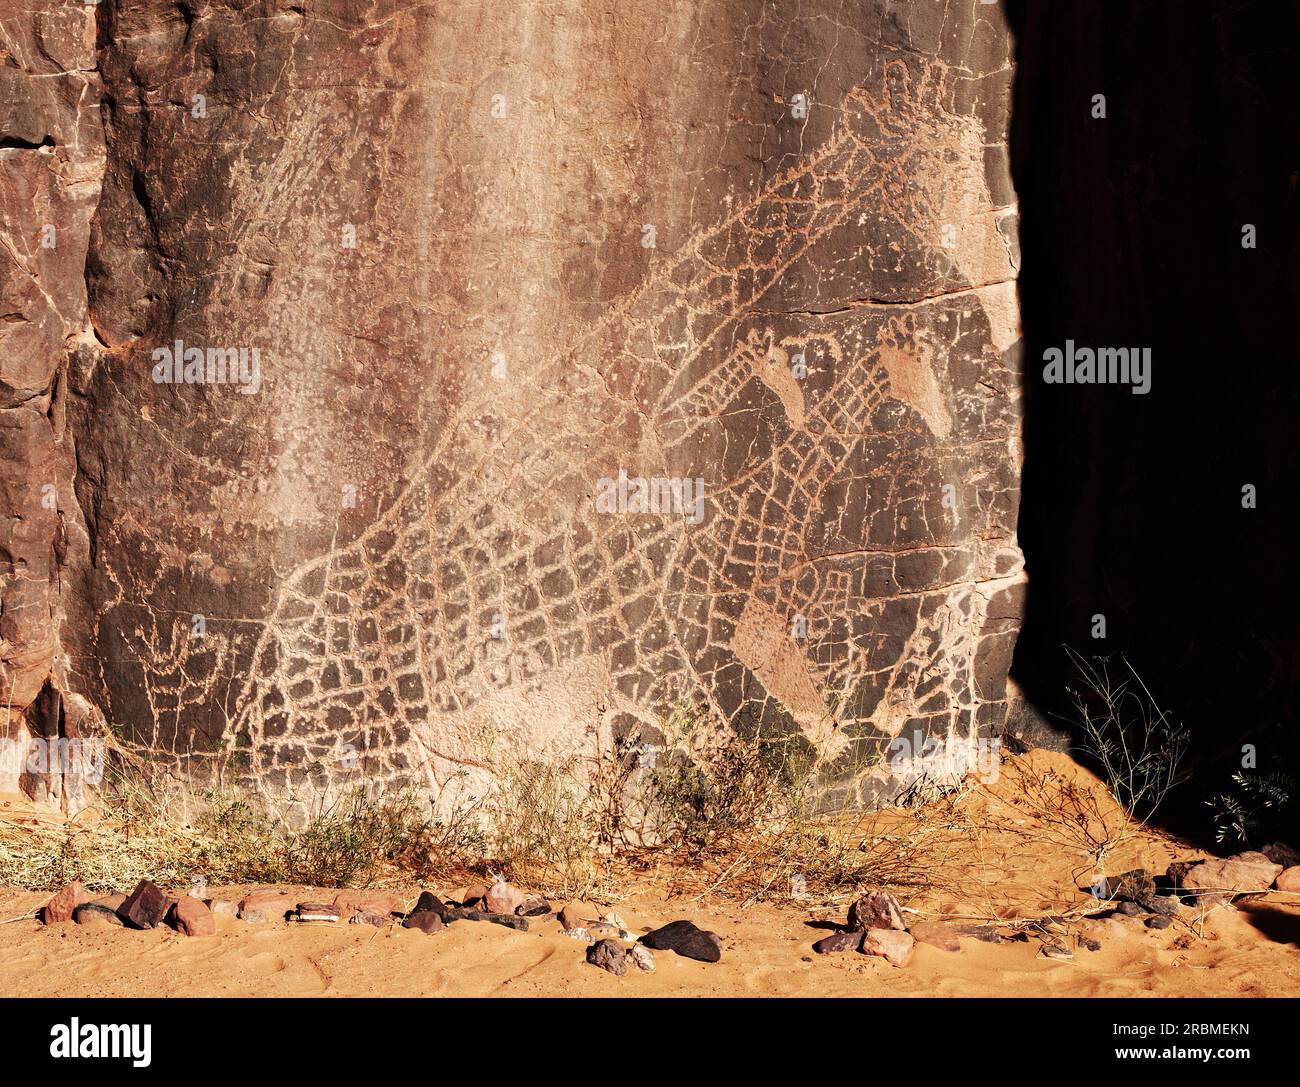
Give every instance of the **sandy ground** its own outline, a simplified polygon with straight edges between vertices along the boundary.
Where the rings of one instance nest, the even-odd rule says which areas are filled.
[[[857,953],[817,956],[810,946],[844,916],[843,905],[814,908],[636,893],[613,906],[636,933],[684,917],[723,936],[724,954],[719,964],[703,964],[658,951],[655,973],[614,977],[584,962],[585,945],[563,935],[556,919],[534,920],[528,933],[464,920],[433,936],[397,927],[256,925],[221,916],[216,936],[190,938],[162,928],[142,933],[100,924],[43,926],[23,916],[48,900],[48,892],[0,890],[0,996],[632,996],[1300,996],[1300,895],[1270,894],[1206,912],[1183,909],[1174,927],[1152,931],[1135,919],[1071,918],[1069,930],[1101,941],[1100,952],[1079,948],[1071,961],[1044,958],[1038,942],[991,944],[963,938],[959,953],[922,945],[903,969]],[[1079,858],[1023,805],[1023,783],[1006,781],[921,812],[894,817],[929,825],[941,886],[921,894],[898,893],[911,918],[1029,918],[1090,905],[1078,884]],[[1144,832],[1116,851],[1105,867],[1113,873],[1140,865],[1162,873],[1169,860],[1199,855],[1181,844]],[[1030,764],[1038,779],[1077,772],[1068,759],[1038,753]],[[302,899],[330,900],[333,892],[303,890]],[[216,890],[217,897],[238,898],[238,889]]]

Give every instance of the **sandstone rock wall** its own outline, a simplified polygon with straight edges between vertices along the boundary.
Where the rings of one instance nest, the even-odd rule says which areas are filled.
[[[104,167],[94,8],[45,0],[17,0],[0,8],[0,698],[0,738],[10,741],[0,753],[0,790],[20,784],[29,791],[58,795],[63,782],[21,756],[23,742],[76,729],[66,719],[61,692],[70,689],[65,660],[59,650],[61,598],[67,587],[67,539],[72,512],[73,442],[68,430],[67,361],[95,343],[88,319],[85,267],[91,220],[97,204]]]
[[[879,755],[902,732],[946,738],[1000,725],[1024,575],[1015,536],[1019,462],[1016,210],[1005,157],[1011,44],[997,7],[974,2],[638,3],[489,4],[479,0],[104,0],[97,9],[99,52],[18,58],[23,87],[68,86],[52,150],[7,144],[0,161],[55,195],[72,245],[104,178],[85,261],[62,268],[67,311],[40,339],[6,324],[7,348],[27,349],[18,376],[5,364],[8,503],[13,507],[3,605],[31,612],[3,647],[17,709],[34,702],[43,684],[69,704],[160,750],[231,754],[271,789],[300,787],[309,776],[443,780],[508,748],[557,755],[591,751],[633,733],[654,741],[665,714],[687,712],[709,729],[799,734],[820,756],[827,803],[874,801],[898,785]],[[75,449],[75,493],[37,519],[30,484]],[[31,216],[13,209],[5,193],[8,249],[33,249]],[[10,38],[68,12],[29,0]],[[72,146],[87,180],[71,184],[45,164]],[[28,298],[49,293],[54,267],[29,276]]]

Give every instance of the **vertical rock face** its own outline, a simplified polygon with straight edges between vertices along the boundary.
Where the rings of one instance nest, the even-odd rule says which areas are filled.
[[[686,708],[710,729],[798,735],[820,756],[827,804],[875,800],[897,782],[879,758],[896,736],[962,737],[1001,723],[1023,575],[1014,533],[1019,472],[1015,213],[1004,150],[1010,77],[1009,37],[994,6],[819,1],[784,14],[761,2],[518,6],[393,0],[104,0],[98,13],[107,161],[85,276],[99,349],[69,353],[66,375],[78,475],[65,555],[64,684],[148,745],[198,753],[232,750],[268,788],[292,788],[312,773],[441,779],[508,746],[561,755],[636,732],[652,741],[663,715]]]
[[[30,736],[55,737],[66,728],[60,693],[68,684],[56,651],[71,490],[72,445],[66,427],[66,359],[94,341],[88,326],[84,272],[91,218],[98,198],[104,158],[95,49],[94,8],[51,0],[16,0],[0,9],[0,691],[0,740],[8,741],[0,754],[0,790],[22,786],[46,792],[50,783],[38,760],[31,774],[21,746]]]

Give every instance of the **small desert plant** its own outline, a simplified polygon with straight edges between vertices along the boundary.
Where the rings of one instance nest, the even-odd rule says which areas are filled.
[[[1213,812],[1217,842],[1229,841],[1247,846],[1271,831],[1279,813],[1288,807],[1297,786],[1296,779],[1283,771],[1260,775],[1237,771],[1231,777],[1232,791],[1218,794],[1207,801]]]
[[[1082,750],[1097,766],[1104,782],[1130,817],[1142,825],[1151,818],[1172,790],[1187,777],[1181,765],[1188,748],[1188,733],[1160,707],[1132,665],[1121,655],[1119,668],[1113,668],[1108,657],[1086,658],[1066,647],[1081,682],[1080,689],[1066,688],[1075,708],[1074,723],[1083,734]]]
[[[512,881],[560,895],[575,897],[591,893],[600,885],[601,867],[596,855],[596,831],[591,794],[577,763],[557,763],[524,757],[498,760],[494,783],[484,803],[487,858],[483,866],[506,871]]]
[[[332,797],[324,793],[308,802],[292,797],[271,799],[248,788],[205,787],[179,772],[174,762],[114,746],[94,805],[70,821],[54,815],[0,821],[0,883],[33,888],[55,887],[76,878],[93,890],[126,891],[143,877],[168,887],[184,886],[198,874],[211,883],[288,883],[316,886],[364,886],[399,873],[416,876],[461,870],[481,856],[481,838],[470,806],[441,804],[415,789],[350,790]]]

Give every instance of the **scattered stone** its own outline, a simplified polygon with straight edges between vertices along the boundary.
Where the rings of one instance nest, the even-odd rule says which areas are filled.
[[[271,918],[284,919],[287,914],[296,908],[295,900],[282,892],[272,891],[261,891],[251,893],[240,901],[237,916],[246,921],[254,920],[248,914],[254,910],[260,915],[257,920],[264,921]]]
[[[1175,916],[1181,901],[1175,896],[1145,895],[1137,900],[1137,904],[1150,913],[1171,918]]]
[[[906,930],[898,904],[890,893],[882,891],[874,891],[863,896],[850,906],[848,917],[848,929],[860,931],[876,928],[898,930]]]
[[[76,908],[90,899],[84,888],[79,882],[74,881],[62,887],[40,911],[40,920],[46,925],[71,921]]]
[[[1171,917],[1160,915],[1153,915],[1146,918],[1144,922],[1145,926],[1149,929],[1160,930],[1168,928],[1173,922]]]
[[[165,919],[172,905],[172,900],[151,881],[144,879],[139,882],[134,890],[123,902],[118,911],[119,915],[126,924],[136,929],[153,929]]]
[[[570,903],[563,907],[559,913],[559,921],[563,929],[569,932],[586,926],[588,919],[574,904]]]
[[[540,896],[529,896],[515,909],[516,914],[523,917],[536,917],[548,915],[552,912],[551,904],[544,898]]]
[[[299,923],[337,923],[340,918],[339,911],[329,904],[307,902],[298,904],[297,908],[290,914],[290,920]]]
[[[340,921],[349,921],[354,914],[361,912],[370,912],[385,916],[401,910],[403,903],[402,897],[394,892],[358,890],[349,889],[339,892],[333,902],[333,908],[339,915]]]
[[[1182,877],[1181,885],[1184,890],[1200,895],[1205,892],[1211,893],[1236,894],[1265,891],[1270,888],[1283,867],[1269,860],[1267,856],[1259,852],[1245,852],[1222,860],[1207,860],[1187,870]]]
[[[1285,869],[1277,876],[1274,886],[1278,891],[1295,892],[1300,893],[1300,865],[1294,865]]]
[[[214,899],[206,899],[205,904],[215,916],[237,917],[238,913],[238,905],[230,900]]]
[[[586,950],[586,961],[617,976],[624,976],[627,968],[626,954],[621,946],[612,940],[608,939],[601,939]]]
[[[487,910],[493,914],[514,915],[524,900],[524,895],[520,890],[502,879],[498,879],[488,890],[485,898]]]
[[[411,912],[435,912],[440,918],[448,912],[449,908],[436,894],[424,890],[420,895],[414,908]]]
[[[1275,842],[1262,847],[1260,852],[1273,862],[1281,865],[1285,868],[1300,867],[1300,851],[1285,843]]]
[[[444,922],[448,924],[459,920],[465,920],[489,922],[521,931],[528,931],[529,925],[528,919],[511,915],[500,915],[476,909],[462,908],[448,909],[443,918]]]
[[[917,942],[928,944],[950,952],[956,952],[960,950],[959,937],[960,933],[957,928],[950,924],[934,921],[926,922],[916,922],[909,931]]]
[[[812,949],[818,954],[826,954],[861,949],[863,938],[863,932],[859,930],[834,933],[812,944]]]
[[[1053,941],[1044,941],[1040,948],[1039,955],[1043,957],[1062,960],[1070,960],[1074,957],[1073,952],[1069,947],[1061,943]]]
[[[914,950],[915,940],[908,932],[899,929],[875,927],[866,929],[862,939],[861,951],[866,954],[882,957],[896,967],[903,967],[910,958]]]
[[[587,928],[580,926],[574,928],[565,930],[564,934],[569,937],[575,939],[588,943],[595,942],[595,938]]]
[[[439,931],[445,927],[442,917],[436,912],[432,910],[412,911],[401,924],[403,928],[416,929],[430,935]]]
[[[94,902],[80,904],[73,910],[72,920],[76,923],[82,925],[101,922],[120,927],[124,924],[115,907],[110,907]]]
[[[187,936],[208,936],[216,934],[216,923],[212,912],[201,900],[188,896],[182,896],[172,908],[172,920],[178,931]]]
[[[1106,877],[1106,897],[1122,901],[1140,902],[1145,897],[1154,897],[1156,890],[1154,876],[1142,869],[1136,869],[1115,877]]]
[[[378,927],[382,927],[388,919],[388,915],[382,914],[369,910],[363,909],[351,915],[348,919],[348,924],[366,924]]]
[[[1101,942],[1094,938],[1081,934],[1076,936],[1077,944],[1091,952],[1097,952],[1101,950],[1102,946]]]
[[[655,966],[654,957],[650,949],[640,944],[634,944],[628,953],[635,966],[643,972],[650,973],[654,972]]]
[[[477,884],[462,889],[459,900],[462,907],[466,908],[484,905],[488,891],[488,886],[481,884]]]
[[[654,950],[670,950],[681,956],[704,962],[719,962],[721,957],[721,940],[716,934],[700,929],[688,920],[679,920],[670,923],[641,937],[639,942]]]

